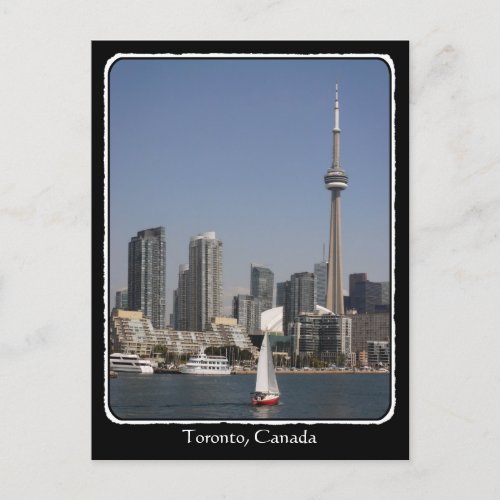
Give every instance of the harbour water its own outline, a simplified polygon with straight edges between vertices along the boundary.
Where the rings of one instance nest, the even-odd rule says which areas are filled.
[[[390,374],[309,374],[277,375],[281,394],[279,406],[252,407],[250,403],[250,393],[255,389],[255,377],[246,375],[216,376],[174,375],[145,375],[121,373],[116,379],[109,380],[110,409],[117,418],[124,420],[254,420],[264,419],[273,420],[378,420],[386,414],[390,406]]]

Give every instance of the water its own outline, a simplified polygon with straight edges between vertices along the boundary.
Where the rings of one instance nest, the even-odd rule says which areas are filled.
[[[119,373],[118,378],[110,380],[110,408],[118,419],[135,420],[251,420],[260,419],[299,420],[358,419],[377,420],[384,416],[390,405],[390,374],[309,374],[277,375],[281,394],[279,405],[254,407],[250,403],[250,393],[255,389],[255,375],[207,376],[164,374],[146,375]]]

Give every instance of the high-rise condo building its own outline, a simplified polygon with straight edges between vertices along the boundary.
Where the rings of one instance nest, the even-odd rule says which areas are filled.
[[[289,335],[289,326],[293,321],[291,310],[291,281],[284,281],[283,284],[283,324],[282,326],[284,335]]]
[[[115,302],[115,307],[118,309],[127,310],[128,306],[128,290],[129,289],[126,288],[116,291]]]
[[[183,264],[179,266],[177,296],[177,306],[175,312],[175,329],[182,331],[188,331],[188,294],[189,272],[189,268],[188,264]]]
[[[333,314],[315,311],[314,313],[303,313],[298,316],[293,324],[292,343],[292,352],[297,355],[310,355],[319,356],[322,360],[332,362],[339,362],[340,355],[344,356],[344,361],[351,356],[351,322],[350,318]]]
[[[391,333],[391,315],[388,311],[384,313],[377,313],[355,314],[351,316],[352,320],[352,351],[358,353],[362,351],[367,351],[368,347],[367,341],[390,341]]]
[[[360,314],[375,312],[377,306],[382,304],[382,283],[368,281],[365,281],[356,283],[355,290],[355,294],[351,299],[351,304],[357,311]]]
[[[222,242],[216,238],[215,232],[207,232],[191,238],[189,246],[188,298],[188,325],[190,331],[203,331],[211,318],[221,316],[223,299],[222,292]]]
[[[322,262],[314,264],[314,272],[316,279],[316,303],[321,306],[326,307],[327,280],[327,262],[323,261]]]
[[[233,316],[238,320],[238,324],[244,327],[247,334],[252,335],[256,334],[259,329],[260,331],[260,323],[257,322],[257,305],[253,296],[249,295],[240,295],[242,294],[233,297]]]
[[[284,306],[285,302],[285,290],[286,282],[280,282],[276,284],[276,307]]]
[[[129,241],[128,254],[128,309],[134,311],[143,311],[145,318],[150,319],[153,327],[161,329],[165,327],[165,314],[166,302],[165,285],[166,251],[165,227],[158,227],[141,231]]]
[[[274,278],[274,273],[268,268],[251,264],[250,294],[255,298],[257,306],[257,313],[260,323],[260,315],[265,311],[272,308],[273,304]]]
[[[349,294],[350,298],[355,296],[356,288],[356,284],[360,282],[366,281],[368,280],[367,275],[367,273],[354,273],[349,275]]]
[[[381,300],[381,304],[389,306],[391,302],[390,301],[390,282],[381,282],[382,292]]]
[[[357,313],[362,314],[377,312],[387,312],[390,308],[390,282],[373,282],[368,280],[366,273],[349,274],[349,302],[351,308],[356,309]]]
[[[390,363],[390,346],[388,341],[368,341],[368,364],[373,366],[376,365],[383,365],[388,366]]]
[[[337,83],[334,113],[333,146],[333,159],[332,164],[324,178],[325,186],[331,193],[330,237],[329,242],[328,268],[327,287],[326,308],[336,314],[344,315],[344,307],[342,277],[342,256],[341,233],[341,200],[340,195],[342,190],[346,189],[348,185],[348,177],[340,165],[340,135],[339,112],[338,85]]]
[[[173,290],[173,303],[172,301],[173,307],[173,312],[171,315],[170,325],[174,328],[176,328],[177,319],[178,313],[178,289]]]
[[[289,309],[287,310],[288,316],[286,319],[287,323],[287,328],[286,333],[291,335],[291,325],[301,313],[310,312],[314,311],[315,301],[315,277],[313,273],[305,272],[292,274],[290,281],[290,300]]]

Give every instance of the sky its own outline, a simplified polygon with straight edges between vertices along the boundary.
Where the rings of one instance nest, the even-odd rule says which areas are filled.
[[[347,294],[349,273],[367,272],[370,281],[390,281],[390,74],[387,65],[379,59],[122,59],[115,63],[110,72],[110,165],[110,213],[109,218],[111,307],[116,290],[127,287],[128,241],[141,230],[159,226],[166,227],[167,266],[166,279],[167,320],[172,308],[172,293],[177,286],[178,266],[188,262],[189,237],[212,230],[223,243],[223,282],[225,314],[230,314],[232,296],[250,291],[250,263],[265,265],[275,273],[275,283],[289,279],[294,272],[313,271],[314,264],[328,254],[330,194],[324,187],[324,177],[332,161],[332,137],[335,82],[339,83],[341,143],[340,151],[341,165],[349,177],[349,187],[341,193],[344,288]]]

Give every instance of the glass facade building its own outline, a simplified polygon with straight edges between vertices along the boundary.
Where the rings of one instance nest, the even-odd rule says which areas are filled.
[[[314,264],[314,272],[316,279],[316,304],[321,306],[326,307],[327,283],[327,262],[324,261],[319,263]]]
[[[254,335],[260,331],[260,323],[257,323],[257,305],[253,296],[249,295],[240,295],[233,297],[233,317],[237,319],[239,325],[245,328],[245,330],[248,335]]]
[[[251,264],[250,289],[250,294],[255,298],[257,310],[257,314],[260,322],[260,317],[261,313],[273,307],[274,277],[274,273],[268,268]]]
[[[154,328],[165,328],[166,292],[165,285],[166,251],[165,227],[158,227],[141,231],[129,241],[128,252],[128,309],[134,311],[143,311],[145,318],[150,319]]]
[[[222,284],[222,242],[216,238],[215,232],[207,232],[191,238],[189,246],[188,296],[188,313],[188,329],[192,331],[203,331],[210,322],[210,318],[221,316],[223,303]]]

